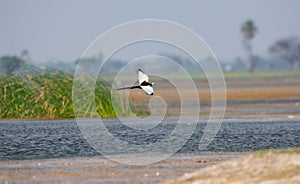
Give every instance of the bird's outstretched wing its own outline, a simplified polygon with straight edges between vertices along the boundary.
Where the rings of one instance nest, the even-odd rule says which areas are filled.
[[[142,82],[143,84],[144,81],[149,82],[149,78],[148,75],[147,75],[140,69],[138,69],[138,81],[140,86]]]
[[[141,86],[141,87],[145,93],[149,95],[153,95],[153,88],[150,86]]]

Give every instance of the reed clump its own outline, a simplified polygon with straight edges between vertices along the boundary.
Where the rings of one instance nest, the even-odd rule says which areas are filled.
[[[74,118],[74,113],[72,99],[73,75],[63,71],[57,70],[45,71],[29,74],[14,74],[10,75],[0,74],[0,118],[5,119],[51,119],[70,118]],[[95,99],[88,99],[92,100],[96,103],[97,113],[100,117],[114,117],[115,115],[114,109],[111,102],[111,95],[110,88],[105,83],[98,79],[95,85]],[[95,114],[84,113],[83,117],[90,117],[95,116]]]

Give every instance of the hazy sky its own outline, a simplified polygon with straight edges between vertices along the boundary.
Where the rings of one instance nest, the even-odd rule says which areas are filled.
[[[189,1],[159,0],[143,1],[139,0],[131,1],[83,1],[61,0],[42,1],[40,0],[0,0],[0,55],[9,54],[19,54],[24,49],[28,49],[33,60],[46,60],[51,59],[68,60],[72,60],[79,57],[92,40],[108,29],[119,24],[129,21],[140,19],[163,19],[177,22],[186,26],[193,30],[205,39],[218,58],[231,59],[243,55],[243,50],[241,44],[241,40],[240,27],[241,23],[248,19],[252,19],[258,27],[259,31],[253,42],[254,52],[267,57],[267,48],[278,39],[291,36],[300,36],[300,1],[296,0],[252,0],[246,1],[236,0],[216,1],[218,0],[196,1]]]

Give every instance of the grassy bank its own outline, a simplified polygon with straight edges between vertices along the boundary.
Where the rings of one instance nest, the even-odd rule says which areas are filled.
[[[73,76],[61,71],[52,71],[50,72],[41,72],[34,74],[28,74],[0,75],[0,118],[9,119],[13,118],[20,119],[18,118],[31,119],[45,119],[68,118],[73,118],[74,116],[72,100],[72,94]],[[103,82],[99,81],[95,87],[96,98],[91,100],[95,100],[99,116],[104,117],[114,117],[115,115],[111,102],[111,97],[110,90]],[[95,116],[87,113],[85,117]]]

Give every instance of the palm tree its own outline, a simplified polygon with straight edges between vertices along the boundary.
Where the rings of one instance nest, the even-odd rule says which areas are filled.
[[[253,55],[252,46],[250,42],[250,41],[254,36],[254,35],[257,30],[257,29],[252,20],[248,20],[242,24],[241,27],[241,32],[243,36],[243,44],[247,53],[248,60],[249,64],[248,70],[249,72],[253,72],[254,70],[255,64]]]

